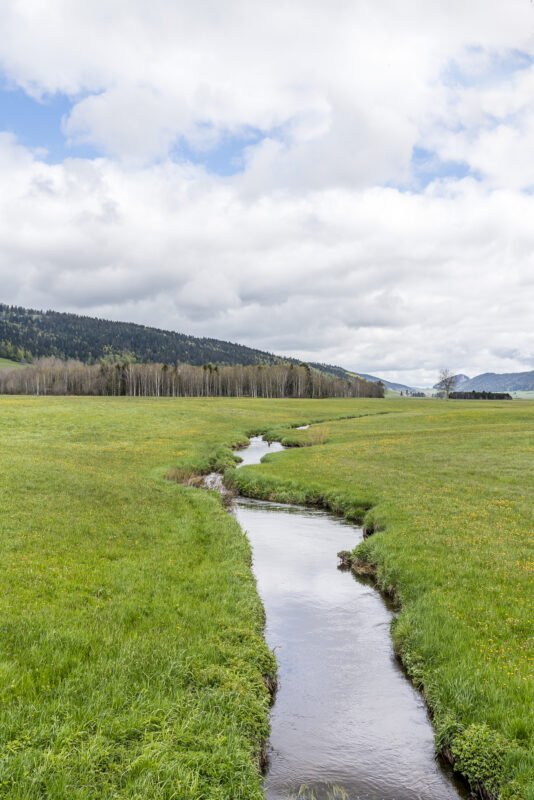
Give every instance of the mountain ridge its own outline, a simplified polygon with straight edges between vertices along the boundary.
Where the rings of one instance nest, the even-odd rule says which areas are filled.
[[[534,370],[529,371],[512,373],[483,373],[472,378],[460,389],[463,391],[494,391],[499,392],[522,391],[530,391],[534,390]]]
[[[525,391],[534,391],[534,370],[529,371],[510,373],[498,373],[488,372],[479,374],[472,378],[462,374],[456,375],[455,391],[479,391],[502,392]],[[435,389],[439,388],[437,383],[433,388]]]

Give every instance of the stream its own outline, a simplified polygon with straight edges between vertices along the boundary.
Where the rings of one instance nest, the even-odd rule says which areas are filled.
[[[238,498],[234,512],[253,549],[253,568],[266,614],[266,639],[278,662],[278,688],[271,714],[271,735],[267,747],[268,764],[263,786],[267,800],[453,800],[468,796],[465,789],[435,757],[432,727],[423,700],[405,676],[393,652],[390,627],[393,612],[375,588],[336,566],[338,550],[351,550],[362,538],[361,530],[328,512],[302,507]],[[241,466],[259,463],[263,455],[285,449],[278,443],[268,444],[259,437],[253,437],[248,448],[240,451]]]

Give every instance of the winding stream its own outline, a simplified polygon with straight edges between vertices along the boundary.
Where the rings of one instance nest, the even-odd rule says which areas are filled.
[[[268,765],[264,785],[267,800],[298,798],[305,800],[450,800],[468,796],[434,757],[432,729],[423,700],[405,677],[394,656],[390,634],[391,611],[376,589],[337,567],[337,551],[353,548],[361,538],[361,530],[325,511],[238,498],[235,512],[237,520],[247,533],[253,550],[253,567],[266,613],[266,638],[278,661],[278,689],[271,715],[271,734],[268,746]],[[270,446],[259,437],[253,437],[248,448],[239,452],[243,465],[259,463],[264,454],[284,449],[278,442]]]

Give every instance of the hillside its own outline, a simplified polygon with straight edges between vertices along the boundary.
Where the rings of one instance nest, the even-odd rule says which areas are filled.
[[[53,356],[64,359],[76,359],[88,364],[104,359],[115,360],[127,358],[135,361],[173,364],[184,363],[199,366],[210,362],[219,365],[271,365],[301,362],[297,359],[281,357],[268,352],[230,342],[209,338],[201,338],[132,323],[118,322],[73,314],[29,309],[0,304],[0,357],[16,360]],[[316,363],[310,365],[322,372],[342,378],[353,377],[341,367]]]
[[[24,351],[33,357],[54,356],[65,359],[72,358],[87,363],[92,363],[102,358],[131,356],[134,360],[166,363],[185,362],[195,365],[211,362],[229,364],[277,363],[282,360],[271,354],[236,344],[208,338],[200,338],[131,323],[117,322],[55,311],[43,311],[0,305],[0,356],[17,358]]]

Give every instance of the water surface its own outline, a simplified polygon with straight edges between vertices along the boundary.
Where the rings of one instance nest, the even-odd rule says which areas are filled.
[[[276,656],[278,667],[278,690],[272,712],[265,790],[267,800],[285,800],[289,798],[353,800],[453,800],[467,796],[435,759],[432,728],[423,701],[406,678],[393,655],[390,633],[391,612],[375,588],[338,569],[336,554],[340,549],[352,549],[361,538],[361,530],[324,511],[239,498],[235,513],[242,528],[247,532],[253,549],[253,567],[266,613],[266,639]],[[269,446],[256,436],[247,450],[239,452],[244,464],[258,463],[265,453],[283,449],[277,442]]]

